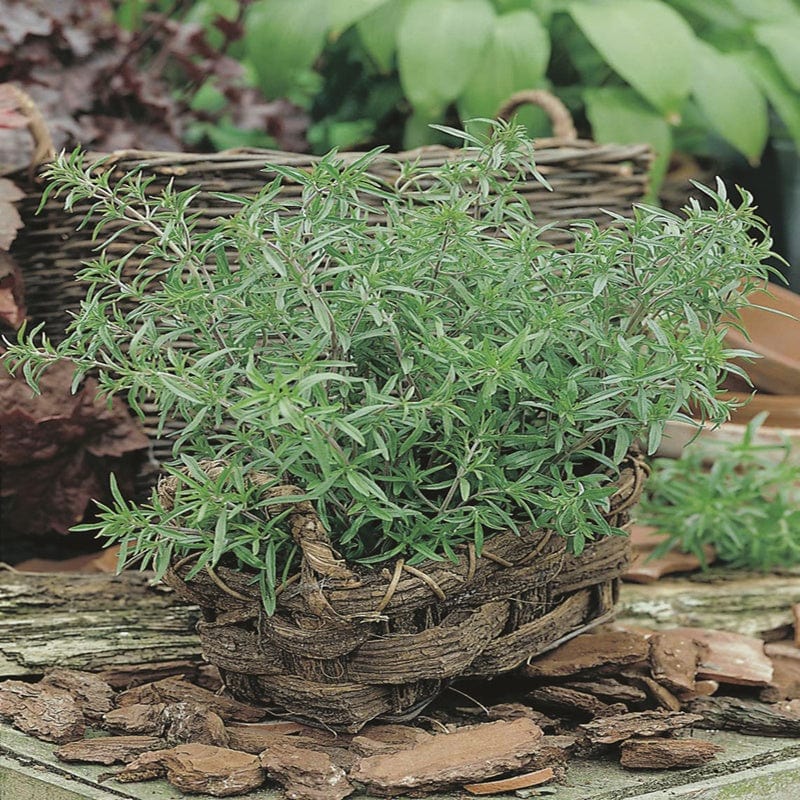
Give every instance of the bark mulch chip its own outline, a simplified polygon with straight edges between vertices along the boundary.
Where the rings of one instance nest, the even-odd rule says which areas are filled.
[[[341,800],[353,792],[355,788],[348,780],[344,769],[335,763],[327,753],[310,749],[292,741],[293,737],[285,736],[276,740],[260,754],[259,758],[269,777],[282,785],[288,800]]]
[[[158,750],[140,755],[115,775],[116,780],[123,782],[146,780],[163,776],[175,787],[186,793],[203,793],[218,797],[244,794],[259,788],[265,780],[265,772],[256,756],[225,748],[201,744],[184,744],[170,749]]]
[[[437,735],[410,748],[396,753],[382,754],[362,758],[350,773],[350,779],[365,785],[369,791],[380,795],[391,796],[419,790],[431,791],[460,785],[466,782],[477,782],[526,767],[541,744],[544,732],[530,720],[522,718],[517,720],[491,722],[458,730],[446,735]]]
[[[709,741],[691,738],[679,739],[655,738],[631,738],[622,743],[620,763],[623,767],[631,769],[669,769],[698,767],[713,760],[722,749],[720,745]]]
[[[193,702],[215,712],[225,721],[232,720],[243,722],[256,722],[262,720],[267,714],[266,710],[242,703],[200,687],[186,681],[173,678],[168,678],[154,682],[145,684],[126,691],[119,695],[117,699],[118,706],[124,706],[145,703],[170,703]]]
[[[41,681],[42,685],[48,685],[62,689],[70,694],[81,708],[86,719],[92,721],[98,721],[113,708],[115,692],[109,684],[94,674],[89,672],[62,668],[54,668],[49,670]]]
[[[642,661],[647,658],[649,649],[647,639],[641,634],[628,631],[609,631],[600,633],[582,634],[554,650],[537,658],[527,665],[521,668],[521,672],[528,677],[551,678],[577,675],[584,671],[611,665],[618,666]]]
[[[0,684],[0,718],[8,719],[14,727],[39,739],[60,744],[80,739],[84,736],[86,724],[83,712],[71,694],[57,687],[41,683],[31,684],[16,680],[9,680]]]
[[[113,736],[83,739],[65,744],[55,750],[55,754],[61,760],[67,762],[80,762],[110,765],[116,763],[128,763],[143,753],[163,749],[167,743],[162,739],[154,736]]]
[[[662,736],[700,722],[703,718],[698,714],[665,711],[660,709],[651,711],[635,712],[598,719],[579,725],[579,730],[583,732],[591,745],[613,744],[636,737]]]

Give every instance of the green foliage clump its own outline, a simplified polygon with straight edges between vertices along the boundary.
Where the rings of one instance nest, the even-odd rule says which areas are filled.
[[[682,418],[690,404],[715,422],[726,418],[730,406],[715,397],[717,382],[737,352],[726,349],[717,319],[746,304],[745,294],[768,276],[769,238],[746,196],[734,206],[720,188],[706,191],[712,208],[691,204],[683,218],[646,206],[602,231],[593,221],[573,223],[574,251],[547,246],[519,184],[532,170],[532,145],[518,127],[497,123],[486,140],[466,136],[463,157],[433,168],[411,163],[391,186],[369,174],[375,151],[349,161],[331,153],[307,170],[269,164],[275,178],[255,197],[223,196],[241,208],[210,230],[196,224],[197,191],[154,193],[139,173],[113,182],[100,163],[86,166],[82,155],[61,156],[49,168],[50,190],[64,194],[67,207],[88,200],[106,243],[79,276],[89,290],[64,342],[54,347],[35,330],[21,333],[8,355],[31,383],[55,359],[70,358],[77,366],[76,382],[92,371],[106,394],[123,396],[137,413],[153,401],[165,419],[182,420],[168,472],[187,471],[173,509],[165,509],[155,495],[147,506],[130,505],[120,498],[102,513],[97,532],[123,547],[122,560],[136,559],[162,573],[171,559],[193,553],[197,570],[224,560],[253,570],[270,610],[276,586],[296,567],[295,546],[274,503],[245,479],[251,469],[298,486],[316,506],[336,546],[349,559],[368,564],[401,556],[411,560],[453,558],[455,548],[522,525],[550,528],[567,538],[576,553],[597,536],[619,533],[604,519],[617,467],[640,436],[654,452],[667,420]],[[137,249],[147,270],[125,270],[130,254],[117,255],[108,247],[125,227],[148,230],[151,240]],[[200,459],[220,459],[228,465],[214,480],[202,475]]]
[[[323,150],[331,146],[348,147],[370,141],[378,130],[384,143],[388,128],[401,128],[404,147],[429,143],[437,136],[428,123],[493,116],[511,94],[522,89],[547,88],[558,94],[597,141],[610,143],[649,142],[658,155],[653,171],[655,189],[666,171],[672,149],[730,160],[736,153],[757,164],[770,134],[770,108],[774,132],[800,143],[800,68],[796,43],[800,35],[800,1],[749,2],[745,0],[576,0],[561,3],[550,0],[303,0],[254,0],[245,19],[244,57],[266,97],[291,96],[312,111],[311,142]],[[532,134],[543,136],[548,127],[542,115],[525,114]]]
[[[678,460],[658,459],[639,510],[639,520],[669,535],[654,554],[658,556],[674,548],[696,555],[706,565],[704,546],[712,545],[719,559],[735,567],[766,570],[800,563],[800,463],[792,456],[790,444],[760,443],[757,434],[766,414],[762,412],[749,423],[741,442],[713,449],[713,462],[709,469],[704,469],[704,459],[711,454],[698,445],[689,445]]]

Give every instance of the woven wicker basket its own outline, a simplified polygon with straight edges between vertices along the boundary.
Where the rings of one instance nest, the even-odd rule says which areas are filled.
[[[227,567],[207,568],[186,582],[193,557],[174,563],[165,579],[180,597],[201,607],[204,618],[198,626],[204,658],[219,668],[228,689],[240,700],[276,706],[299,717],[354,731],[373,718],[403,719],[416,715],[453,678],[492,677],[515,669],[527,660],[612,617],[620,577],[629,562],[628,537],[606,537],[590,545],[579,557],[567,554],[563,538],[543,530],[493,535],[478,558],[473,548],[461,548],[458,563],[428,561],[412,567],[399,560],[387,568],[367,570],[347,565],[335,551],[311,504],[302,500],[289,507],[288,526],[302,553],[301,571],[280,588],[275,615],[266,616],[250,575]],[[623,465],[607,518],[612,525],[623,527],[641,492],[647,469],[633,452]],[[158,488],[167,509],[177,487],[176,478],[163,479]],[[270,488],[272,497],[299,491],[290,485]],[[203,467],[211,474],[220,467],[208,461]]]
[[[498,113],[506,118],[526,102],[542,106],[551,116],[555,137],[536,141],[536,166],[552,186],[552,193],[531,175],[520,189],[535,211],[538,224],[563,224],[575,219],[592,219],[602,226],[613,223],[606,210],[623,216],[631,214],[631,205],[645,196],[652,153],[647,145],[601,145],[577,138],[568,110],[550,94],[539,90],[516,93]],[[77,230],[90,204],[77,204],[72,212],[66,212],[60,199],[51,197],[37,216],[42,189],[34,184],[22,202],[20,212],[25,224],[12,249],[23,271],[29,315],[35,322],[44,322],[46,332],[55,342],[62,338],[71,311],[77,310],[85,289],[74,277],[83,261],[92,257],[96,249],[91,225]],[[112,153],[106,166],[119,175],[136,169],[154,180],[151,191],[157,191],[172,181],[178,191],[199,186],[200,194],[193,206],[200,214],[198,225],[201,229],[213,228],[221,217],[232,215],[240,207],[218,199],[219,192],[254,196],[274,174],[263,172],[266,161],[303,168],[315,162],[313,156],[264,150],[248,150],[208,154],[197,154],[127,151]],[[435,146],[398,154],[388,154],[376,160],[374,172],[390,182],[396,179],[404,162],[419,160],[424,165],[439,165],[448,160],[459,158],[459,151]],[[154,406],[146,407],[145,430],[151,440],[156,461],[170,457],[171,443],[169,436],[181,423],[168,421],[161,439],[156,438],[158,414]],[[150,237],[147,232],[126,231],[108,247],[109,256],[122,255]],[[568,232],[553,227],[542,237],[559,246],[569,245]],[[128,260],[126,270],[132,275],[141,269],[136,254]],[[288,196],[301,190],[287,182],[283,190]],[[342,153],[342,159],[356,160],[362,153]],[[28,177],[21,173],[14,179],[21,183]]]

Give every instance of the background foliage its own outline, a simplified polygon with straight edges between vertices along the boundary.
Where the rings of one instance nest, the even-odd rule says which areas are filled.
[[[703,0],[415,0],[255,0],[246,15],[244,52],[266,97],[290,96],[310,109],[315,123],[308,137],[316,148],[358,146],[395,129],[394,145],[417,146],[441,136],[427,126],[448,118],[492,117],[509,94],[524,88],[549,87],[563,98],[582,125],[598,142],[651,142],[660,156],[653,176],[659,182],[674,146],[685,152],[731,156],[737,152],[754,164],[762,154],[770,130],[800,140],[800,5],[796,0]],[[541,134],[547,127],[540,114],[525,117],[531,134]]]
[[[767,413],[761,413],[748,424],[741,442],[723,447],[705,448],[701,442],[688,446],[678,460],[656,459],[654,470],[637,513],[640,521],[656,527],[668,536],[653,555],[657,556],[673,548],[694,554],[702,564],[706,563],[704,546],[712,545],[719,559],[735,567],[764,570],[777,569],[800,563],[800,464],[792,453],[792,443],[759,442],[758,433]]]

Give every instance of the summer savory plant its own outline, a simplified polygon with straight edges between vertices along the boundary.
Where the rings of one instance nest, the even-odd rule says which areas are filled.
[[[297,570],[298,554],[282,514],[269,511],[287,497],[271,498],[247,478],[252,470],[271,475],[273,484],[294,483],[314,503],[337,549],[350,561],[367,566],[401,556],[410,561],[454,558],[456,546],[472,542],[478,550],[494,532],[528,525],[555,530],[578,554],[593,538],[618,533],[604,518],[619,464],[640,437],[654,452],[666,421],[682,417],[690,404],[712,421],[725,420],[730,406],[715,397],[716,383],[736,352],[725,349],[717,319],[745,305],[745,294],[768,277],[769,236],[746,194],[734,204],[721,187],[705,190],[710,208],[692,203],[682,219],[656,208],[641,207],[603,231],[593,222],[573,222],[574,250],[563,251],[546,244],[518,184],[533,165],[532,144],[517,126],[495,122],[485,140],[450,130],[467,144],[461,157],[437,167],[410,164],[391,185],[369,174],[377,150],[349,162],[331,152],[308,170],[268,164],[272,178],[256,197],[223,196],[239,210],[210,230],[197,225],[197,191],[154,190],[139,172],[115,180],[101,162],[87,165],[82,154],[62,155],[48,168],[49,191],[63,194],[67,208],[91,200],[90,217],[105,237],[98,256],[79,275],[88,292],[63,342],[55,346],[36,329],[20,334],[8,357],[33,385],[49,364],[66,357],[76,364],[75,384],[95,373],[104,394],[121,396],[141,415],[145,401],[156,403],[162,418],[182,420],[167,473],[182,476],[175,504],[165,508],[155,493],[147,505],[128,504],[119,494],[91,528],[122,547],[121,563],[136,562],[162,575],[172,560],[193,555],[193,573],[220,562],[251,572],[271,612],[277,587]],[[149,241],[137,249],[145,268],[126,271],[127,258],[105,248],[125,227],[149,232]],[[205,458],[225,465],[211,478],[200,467]]]
[[[800,463],[792,457],[791,442],[759,441],[757,434],[767,415],[764,411],[749,423],[740,442],[714,448],[711,454],[697,443],[686,448],[678,460],[657,459],[638,513],[640,521],[654,526],[668,535],[653,555],[658,557],[673,548],[696,555],[702,565],[706,565],[705,546],[712,544],[719,560],[735,567],[768,570],[800,563]],[[703,468],[708,457],[713,461],[708,469]]]

